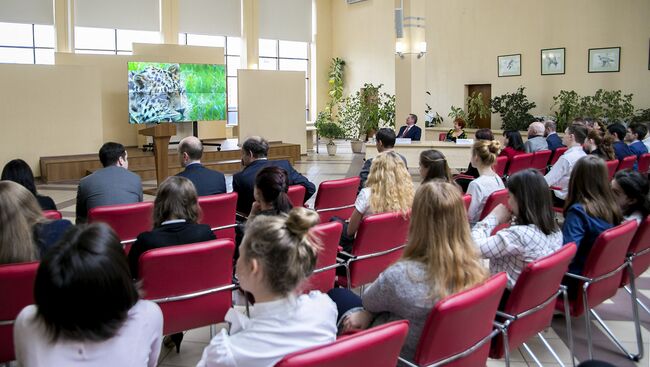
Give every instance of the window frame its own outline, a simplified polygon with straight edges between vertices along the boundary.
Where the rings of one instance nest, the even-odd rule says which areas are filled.
[[[37,24],[33,23],[17,23],[15,24],[30,25],[31,31],[31,46],[4,45],[0,44],[0,48],[5,49],[13,49],[32,50],[32,63],[19,63],[26,65],[48,65],[50,64],[37,63],[36,50],[50,50],[55,51],[55,47],[37,46],[36,43],[36,37],[35,30]],[[14,62],[6,62],[0,59],[0,63],[16,63]],[[41,26],[50,26],[54,28],[54,25],[45,24]]]

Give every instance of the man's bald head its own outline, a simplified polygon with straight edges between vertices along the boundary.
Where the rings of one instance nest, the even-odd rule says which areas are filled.
[[[182,156],[186,153],[188,157],[189,161],[197,161],[201,159],[203,151],[203,146],[201,142],[198,138],[193,136],[189,136],[181,140],[178,147],[179,154]]]

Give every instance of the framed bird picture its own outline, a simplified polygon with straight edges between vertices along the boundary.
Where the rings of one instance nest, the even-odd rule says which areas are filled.
[[[611,47],[609,48],[593,48],[588,50],[588,73],[611,72],[620,72],[620,61],[621,47]]]
[[[554,75],[565,74],[565,48],[556,48],[552,49],[541,49],[541,75]]]
[[[498,65],[498,77],[521,76],[521,54],[513,54],[511,55],[502,55],[497,57]]]

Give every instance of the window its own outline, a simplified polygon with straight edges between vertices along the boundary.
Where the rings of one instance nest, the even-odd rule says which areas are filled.
[[[310,120],[310,77],[309,42],[302,42],[275,40],[259,39],[259,69],[264,70],[304,71],[306,76],[306,119]]]
[[[5,23],[0,22],[0,63],[42,64],[54,64],[54,47],[55,43],[54,28],[52,25]]]
[[[198,35],[186,33],[179,33],[179,44],[196,46],[223,47],[225,50],[225,58],[227,82],[227,102],[228,106],[227,123],[233,125],[238,124],[237,70],[241,68],[241,63],[240,59],[241,51],[241,39],[237,37],[216,36]]]
[[[160,43],[160,32],[152,31],[142,31],[102,28],[80,27],[75,27],[75,53],[81,53],[104,54],[127,55],[132,55],[132,43],[149,43],[156,44]]]

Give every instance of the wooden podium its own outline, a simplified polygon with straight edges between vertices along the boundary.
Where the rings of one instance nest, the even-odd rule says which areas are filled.
[[[139,134],[146,136],[152,136],[154,141],[154,152],[157,184],[158,186],[169,176],[168,171],[168,148],[171,136],[176,135],[176,126],[170,123],[163,123],[152,127],[140,130],[139,129]]]

